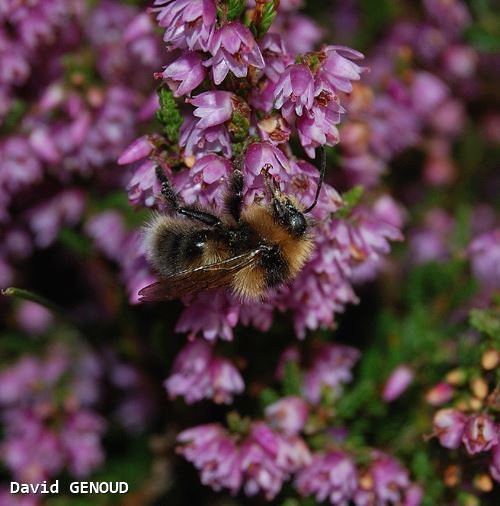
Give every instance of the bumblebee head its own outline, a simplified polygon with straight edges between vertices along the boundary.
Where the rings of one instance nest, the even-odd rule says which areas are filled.
[[[272,208],[276,221],[294,237],[301,237],[305,234],[307,227],[307,222],[302,212],[299,211],[290,198],[283,195],[274,194],[272,200]]]
[[[319,180],[314,199],[311,205],[302,211],[299,211],[298,207],[293,200],[282,193],[276,180],[270,173],[272,166],[268,164],[263,167],[262,172],[265,176],[266,184],[272,195],[272,208],[276,221],[292,235],[299,238],[305,234],[307,227],[307,221],[304,215],[313,210],[317,203],[319,198],[322,185],[324,180],[326,167],[326,156],[324,147],[320,146],[316,151],[319,159],[318,169],[320,174]]]

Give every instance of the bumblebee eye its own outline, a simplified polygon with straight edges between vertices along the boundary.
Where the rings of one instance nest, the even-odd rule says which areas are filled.
[[[287,228],[291,234],[297,237],[304,235],[307,227],[307,223],[305,217],[300,212],[296,211],[292,214],[290,214],[288,226]]]
[[[282,203],[277,199],[273,199],[274,213],[278,222],[291,234],[296,237],[303,236],[308,225],[304,216],[295,206],[288,198]]]

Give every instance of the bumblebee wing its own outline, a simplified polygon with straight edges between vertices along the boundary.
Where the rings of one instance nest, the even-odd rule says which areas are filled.
[[[157,282],[142,288],[139,292],[139,299],[141,302],[146,301],[157,301],[177,299],[183,296],[205,290],[227,286],[235,273],[255,262],[261,255],[264,248],[260,247],[230,258],[192,269],[188,269],[169,276]]]

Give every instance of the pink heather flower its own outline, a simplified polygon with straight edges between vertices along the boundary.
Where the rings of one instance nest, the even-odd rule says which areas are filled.
[[[305,425],[309,414],[309,409],[307,403],[299,397],[289,396],[291,397],[285,397],[266,407],[265,412],[266,419],[271,427],[283,433],[293,435],[301,432]]]
[[[447,136],[458,136],[463,129],[466,119],[466,114],[464,108],[464,104],[459,100],[448,98],[436,109],[429,121],[433,128],[439,133],[441,133]]]
[[[304,5],[304,0],[281,0],[280,5],[280,12],[292,12],[297,10],[303,7]]]
[[[320,401],[321,391],[323,386],[329,386],[338,396],[341,391],[341,385],[351,381],[352,377],[351,369],[358,360],[360,355],[359,351],[354,348],[348,346],[335,344],[336,345],[326,345],[318,352],[311,368],[306,373],[304,377],[303,389],[305,397],[311,402],[316,404]]]
[[[208,397],[216,402],[228,404],[232,402],[233,394],[241,393],[244,388],[244,383],[238,371],[229,361],[213,356],[211,346],[203,340],[196,340],[186,345],[177,356],[171,376],[164,383],[170,398],[183,395],[188,405]]]
[[[104,455],[101,443],[101,437],[105,427],[104,420],[91,411],[78,411],[67,418],[62,429],[61,438],[61,442],[66,456],[68,468],[73,475],[79,477],[87,476],[100,465],[104,462]]]
[[[442,57],[445,70],[455,77],[463,79],[471,78],[475,74],[478,61],[478,54],[473,48],[465,45],[457,45],[459,44],[448,47]]]
[[[234,494],[240,489],[242,479],[240,467],[240,458],[238,450],[233,440],[218,424],[200,425],[184,431],[178,435],[177,440],[181,445],[177,451],[182,455],[200,471],[201,482],[205,485],[211,486],[215,491],[219,491],[223,488],[227,488]]]
[[[421,504],[424,494],[423,489],[419,485],[413,484],[407,489],[404,500],[402,506],[418,506]]]
[[[44,333],[49,328],[53,321],[53,315],[48,309],[36,303],[29,301],[23,301],[16,310],[16,320],[20,328],[27,333],[34,335],[39,335]]]
[[[500,483],[500,444],[496,444],[492,449],[491,454],[490,473],[494,480]]]
[[[277,464],[283,469],[289,473],[295,473],[311,463],[312,458],[309,449],[304,441],[300,437],[293,435],[280,434],[277,459]]]
[[[298,13],[289,13],[285,15],[281,15],[281,3],[277,18],[271,27],[271,31],[280,33],[283,38],[286,49],[292,58],[299,54],[304,54],[314,50],[316,45],[324,35],[323,31],[318,24],[309,17]]]
[[[132,56],[145,66],[151,68],[156,66],[161,56],[160,48],[160,44],[156,35],[156,25],[147,12],[143,12],[136,15],[127,26],[123,35],[123,40]]]
[[[5,465],[13,475],[16,480],[31,483],[36,483],[58,474],[64,466],[64,457],[59,440],[56,434],[45,427],[45,425],[32,414],[26,411],[17,410],[8,412],[4,419],[4,438],[0,445],[0,451]]]
[[[5,369],[0,372],[0,383],[2,387],[0,390],[0,403],[4,406],[11,404],[20,402],[25,397],[30,396],[38,381],[41,373],[41,369],[39,361],[30,356],[26,356],[17,361],[15,364]]]
[[[176,97],[180,97],[184,95],[188,95],[204,81],[207,71],[203,65],[201,56],[195,52],[186,51],[178,58],[166,66],[162,76]]]
[[[208,91],[200,94],[187,101],[197,108],[192,113],[199,119],[196,125],[197,128],[204,129],[225,123],[231,118],[233,110],[232,101],[234,96],[231,92],[219,91]]]
[[[376,96],[370,108],[370,115],[368,123],[371,137],[370,142],[370,146],[376,155],[386,160],[394,156],[408,147],[417,143],[420,137],[420,133],[421,125],[419,119],[412,108],[408,98],[397,99],[392,95],[397,94],[405,94],[407,90],[398,90],[399,85],[393,85],[394,91],[392,90],[386,94]]]
[[[0,487],[0,506],[40,506],[40,501],[39,497],[32,494],[24,495],[17,494],[15,495],[11,493],[9,488],[5,487],[6,488]]]
[[[123,254],[123,248],[127,238],[127,233],[123,216],[120,212],[113,210],[108,210],[94,216],[86,223],[85,228],[86,233],[91,237],[99,250],[110,259],[119,260]]]
[[[315,91],[314,78],[310,68],[303,64],[292,64],[287,67],[281,76],[274,90],[275,104],[276,109],[281,109],[284,117],[290,121],[293,117],[293,113],[300,117],[303,114],[304,110],[309,111],[312,109]]]
[[[51,164],[59,163],[61,158],[60,153],[54,141],[51,137],[51,131],[45,126],[40,125],[35,127],[29,136],[30,145],[35,153],[39,156],[41,160]]]
[[[242,444],[240,450],[240,464],[243,477],[245,494],[252,497],[262,491],[268,501],[272,500],[280,491],[284,482],[288,476],[287,472],[280,467],[277,462],[280,441],[278,436],[269,429],[265,424],[258,422],[253,427],[250,435]]]
[[[315,158],[315,149],[322,145],[335,146],[340,140],[339,132],[335,124],[339,123],[340,119],[338,113],[327,109],[323,109],[316,108],[313,115],[306,113],[296,120],[296,125],[300,141],[309,158]]]
[[[289,161],[285,154],[278,148],[267,142],[263,142],[259,143],[254,143],[249,146],[245,153],[244,166],[245,172],[252,180],[261,174],[262,170],[267,166],[272,166],[269,170],[270,174],[277,176],[282,175],[282,172],[288,172],[290,169]]]
[[[355,495],[354,502],[357,506],[367,506],[373,504],[387,505],[390,504],[403,504],[404,499],[411,484],[409,480],[408,473],[394,458],[380,452],[376,452],[375,459],[365,473],[360,477],[358,490]]]
[[[500,228],[487,232],[475,238],[470,244],[468,248],[468,254],[471,261],[472,271],[474,275],[484,286],[496,289],[500,289]]]
[[[0,374],[2,385],[0,400],[3,410],[4,431],[0,449],[6,465],[19,481],[36,482],[48,479],[60,473],[65,465],[73,473],[88,474],[102,459],[100,440],[104,427],[103,421],[88,408],[82,409],[90,397],[83,395],[78,382],[83,375],[88,381],[88,386],[95,394],[98,388],[95,375],[90,374],[84,363],[90,357],[85,350],[74,350],[78,357],[76,361],[70,361],[69,349],[61,347],[53,347],[48,350],[47,358],[43,360],[28,355]]]
[[[464,430],[467,419],[463,413],[454,409],[443,409],[435,412],[433,423],[434,434],[438,437],[440,443],[444,448],[455,449],[459,447],[464,433]]]
[[[35,244],[41,248],[46,248],[55,240],[59,231],[62,226],[74,226],[78,222],[85,207],[85,203],[86,197],[83,190],[70,188],[60,192],[50,200],[44,202],[30,211],[30,227],[35,237]]]
[[[454,36],[461,32],[471,21],[471,16],[467,6],[462,0],[424,0],[423,3],[429,15],[443,28],[451,35]]]
[[[430,405],[437,406],[444,404],[452,399],[454,392],[453,387],[447,383],[443,382],[440,382],[430,389],[426,394],[425,399]]]
[[[165,382],[164,385],[171,398],[181,395],[185,397],[186,402],[190,404],[204,398],[208,382],[208,377],[207,373],[212,356],[212,350],[210,345],[201,340],[196,340],[187,344],[179,353],[176,358],[171,375]]]
[[[425,217],[423,226],[415,230],[410,238],[409,245],[413,263],[423,263],[431,261],[441,261],[447,258],[449,254],[449,238],[454,230],[455,224],[454,220],[447,212],[442,209],[437,208],[429,210]]]
[[[239,372],[229,361],[218,358],[214,358],[211,363],[208,373],[210,381],[209,393],[216,403],[223,403],[228,404],[232,402],[233,398],[233,394],[238,394],[243,392],[244,388],[244,382]]]
[[[267,141],[274,145],[277,145],[288,142],[291,134],[291,129],[281,115],[269,116],[261,120],[257,125],[260,136],[262,140]]]
[[[161,191],[160,184],[155,172],[157,164],[150,160],[146,160],[136,169],[127,185],[127,189],[129,197],[129,202],[134,206],[143,206],[150,207],[154,205],[157,197]]]
[[[499,443],[499,428],[489,415],[480,414],[478,415],[472,415],[466,423],[462,437],[462,441],[465,445],[469,454],[473,454],[481,452],[487,451],[494,446]]]
[[[249,103],[253,108],[258,109],[269,114],[272,112],[274,105],[274,91],[276,87],[276,83],[275,83],[269,79],[260,82],[258,86],[252,88],[249,99]]]
[[[4,242],[4,254],[11,256],[15,259],[26,259],[31,255],[33,250],[31,238],[27,231],[17,227],[7,230],[3,240]]]
[[[338,506],[346,506],[350,503],[357,488],[357,470],[351,458],[345,453],[338,451],[334,451],[323,454],[317,454],[313,456],[312,463],[298,473],[295,481],[295,485],[300,494],[304,496],[314,495],[318,502],[329,500],[331,504]]]
[[[252,326],[256,329],[262,332],[267,332],[271,327],[273,322],[274,308],[272,300],[272,295],[269,299],[263,302],[255,303],[241,303],[240,308],[239,323],[244,326]]]
[[[139,304],[138,293],[140,289],[156,281],[156,277],[152,272],[146,259],[145,244],[142,235],[139,231],[134,231],[129,234],[123,248],[123,254],[120,260],[121,268],[121,277],[127,288],[127,292],[129,296],[129,302],[132,304]]]
[[[295,347],[287,347],[282,353],[277,364],[275,374],[275,378],[280,381],[283,381],[286,365],[290,362],[294,363],[298,365],[300,361],[300,354],[299,350]]]
[[[22,188],[38,182],[42,179],[43,173],[42,165],[27,140],[19,136],[12,136],[7,138],[4,142],[0,142],[0,157],[2,164],[0,174],[0,190],[6,189],[11,193],[19,191]]]
[[[385,384],[383,390],[382,397],[385,402],[391,402],[399,397],[407,388],[412,382],[414,378],[414,373],[412,369],[405,365],[401,365],[394,369]]]
[[[290,176],[284,180],[283,184],[285,192],[295,196],[304,208],[308,206],[313,202],[319,180],[319,172],[317,168],[310,163],[304,160],[296,160],[292,159],[289,163],[290,169]],[[336,190],[327,183],[323,183],[320,195],[316,206],[310,214],[319,220],[329,220],[332,214],[337,211],[343,204],[342,199]]]
[[[224,25],[220,28],[216,30],[211,39],[208,49],[213,56],[203,64],[212,67],[212,74],[215,85],[220,85],[230,71],[238,78],[246,77],[250,65],[259,69],[265,68],[264,61],[258,45],[249,29],[238,21],[234,21]]]
[[[166,30],[163,38],[169,47],[182,49],[187,47],[191,50],[196,50],[200,49],[206,51],[215,27],[216,17],[216,9],[214,0],[155,0],[155,6],[154,11],[158,12],[157,16],[158,24]]]
[[[154,146],[147,135],[144,135],[133,141],[123,152],[120,156],[117,162],[120,165],[124,165],[132,163],[141,160],[149,155],[153,150]]]
[[[328,84],[332,92],[342,91],[349,94],[352,90],[352,81],[356,81],[360,79],[360,75],[365,69],[355,64],[352,60],[358,60],[364,58],[363,54],[353,49],[342,46],[326,46],[321,52],[327,57],[322,63],[318,72],[318,77]]]
[[[195,117],[186,118],[181,128],[179,142],[180,146],[184,147],[184,154],[187,156],[193,156],[200,157],[212,152],[221,152],[224,157],[232,158],[232,148],[228,130],[223,124],[203,129],[197,127],[197,121]]]
[[[189,171],[182,171],[176,174],[175,179],[175,187],[184,200],[187,204],[192,204],[196,203],[202,206],[214,207],[217,209],[222,209],[224,204],[224,195],[227,181],[233,169],[230,163],[226,158],[213,154],[209,154],[198,159]]]
[[[278,81],[285,70],[286,66],[291,63],[291,59],[287,52],[281,35],[268,32],[263,38],[260,44],[265,63],[265,66],[263,70],[265,74],[271,81],[276,82]]]
[[[416,74],[413,82],[411,91],[413,106],[416,112],[420,115],[424,116],[433,114],[437,107],[443,102],[449,93],[448,87],[436,76],[428,72],[421,71]]]
[[[233,299],[228,294],[221,290],[214,292],[203,292],[197,295],[193,301],[185,308],[179,319],[175,328],[175,332],[182,333],[188,332],[190,339],[200,334],[209,341],[213,341],[219,339],[231,341],[233,337],[233,329],[236,325],[238,321],[239,307]]]

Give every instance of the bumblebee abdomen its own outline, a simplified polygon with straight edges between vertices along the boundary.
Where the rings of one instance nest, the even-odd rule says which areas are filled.
[[[215,262],[227,256],[226,250],[219,243],[211,229],[200,227],[183,219],[177,219],[159,215],[154,218],[147,226],[145,230],[147,254],[152,266],[160,276],[167,277],[184,270]]]

